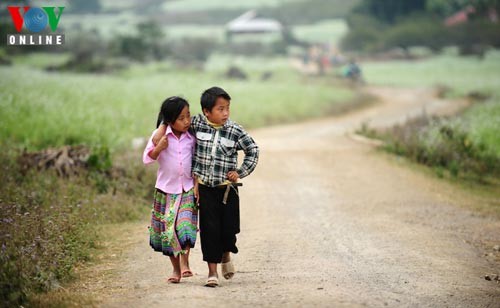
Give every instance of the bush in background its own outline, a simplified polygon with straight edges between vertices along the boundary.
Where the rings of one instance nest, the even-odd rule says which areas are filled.
[[[73,277],[73,268],[79,263],[90,259],[92,250],[97,247],[100,239],[98,224],[121,222],[133,220],[145,215],[148,207],[150,191],[153,186],[153,176],[149,177],[152,181],[143,181],[144,169],[138,163],[124,162],[128,165],[127,172],[121,172],[115,180],[106,177],[108,187],[113,188],[103,195],[96,185],[94,175],[109,171],[110,159],[105,149],[97,151],[93,159],[93,166],[90,172],[76,177],[64,178],[57,177],[51,170],[41,171],[32,170],[23,175],[16,161],[16,152],[3,149],[0,155],[0,205],[2,209],[0,213],[0,279],[1,291],[0,302],[3,307],[25,305],[32,294],[59,288],[61,283],[68,281]]]
[[[455,6],[456,12],[470,4],[477,8],[477,13],[471,14],[466,22],[449,27],[445,26],[445,17],[439,6],[433,5],[439,1],[427,1],[422,0],[416,1],[383,1],[369,0],[361,2],[346,19],[350,29],[346,36],[342,40],[341,44],[344,49],[365,52],[376,52],[385,51],[397,48],[407,49],[414,46],[420,46],[427,47],[435,51],[439,51],[448,46],[458,46],[462,54],[474,54],[483,55],[487,49],[492,47],[499,48],[500,44],[499,26],[497,22],[491,20],[485,8],[495,8],[499,4],[493,0],[488,3],[482,1],[463,1]]]
[[[486,20],[477,19],[469,22],[449,29],[449,38],[448,45],[451,45],[452,42],[456,44],[460,49],[461,54],[465,55],[472,54],[477,54],[483,56],[486,51],[491,47],[500,48],[500,25]]]
[[[500,113],[499,104],[492,101],[475,106],[459,118],[449,119],[435,117],[431,118],[425,115],[408,121],[403,125],[398,125],[384,132],[377,132],[364,125],[359,132],[360,133],[371,138],[379,138],[385,141],[384,148],[390,152],[407,157],[419,163],[435,168],[441,177],[446,169],[453,177],[469,178],[484,183],[491,179],[500,177],[500,145],[491,134],[497,130],[492,126],[499,125],[487,122],[492,119],[486,115]]]
[[[211,39],[197,38],[184,38],[184,39],[171,42],[170,47],[173,59],[180,64],[184,65],[193,64],[201,64],[205,62],[215,48],[215,43]]]
[[[351,14],[346,20],[350,30],[341,40],[341,45],[344,50],[364,51],[368,52],[375,51],[379,49],[381,34],[387,29],[387,26],[376,19],[369,16],[358,14]]]
[[[165,42],[165,35],[158,23],[151,21],[151,22],[138,23],[136,33],[134,34],[120,35],[114,38],[111,43],[112,55],[116,57],[127,57],[130,59],[142,62],[149,60],[162,60],[170,53]]]

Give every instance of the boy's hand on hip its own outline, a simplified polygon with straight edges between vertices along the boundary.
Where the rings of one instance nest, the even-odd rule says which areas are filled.
[[[235,171],[232,171],[228,172],[227,176],[229,180],[229,181],[233,182],[237,182],[237,181],[239,178],[239,176],[237,172]]]
[[[152,139],[154,145],[158,145],[158,144],[161,139],[163,135],[164,137],[166,133],[166,129],[168,127],[164,124],[161,124],[158,128],[158,129]]]

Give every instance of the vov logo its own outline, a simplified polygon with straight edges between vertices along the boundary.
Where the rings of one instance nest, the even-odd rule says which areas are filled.
[[[48,28],[49,27],[53,33],[57,30],[64,8],[65,7],[42,7],[44,8],[25,6],[9,6],[7,7],[12,18],[13,24],[17,32],[21,32],[24,25],[27,30],[34,33],[38,33]],[[7,37],[7,45],[60,45],[64,44],[64,34],[45,34],[41,35],[35,34],[9,34]],[[58,9],[57,15],[56,13],[56,9]]]

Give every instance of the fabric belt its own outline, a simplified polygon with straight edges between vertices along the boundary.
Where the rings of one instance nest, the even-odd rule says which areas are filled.
[[[243,186],[243,184],[241,183],[230,183],[232,184],[222,185],[220,186],[226,186],[224,195],[223,200],[223,202],[224,206],[227,202],[227,199],[231,188],[232,189],[233,189],[238,196],[239,196],[238,190],[235,188],[238,186]]]
[[[240,186],[244,186],[243,185],[242,183],[231,183],[229,184],[220,185],[213,187],[216,188],[221,189],[225,189],[225,191],[223,199],[223,204],[227,204],[227,199],[230,191],[232,188],[239,197],[238,189],[237,191],[236,187]],[[203,185],[202,183],[201,185]],[[206,186],[205,184],[204,186]],[[209,187],[208,185],[207,187]]]

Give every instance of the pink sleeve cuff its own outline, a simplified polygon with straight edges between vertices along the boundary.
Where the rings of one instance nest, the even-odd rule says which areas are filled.
[[[146,164],[150,164],[156,161],[157,160],[152,159],[149,155],[152,150],[154,150],[155,147],[152,141],[152,136],[148,141],[148,143],[143,153],[143,163]]]

